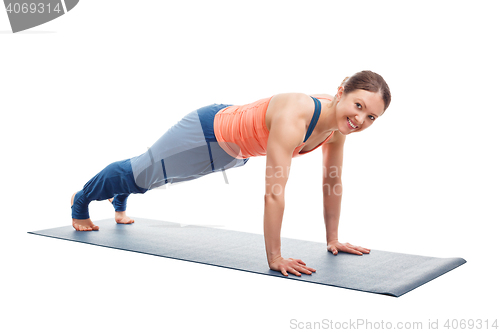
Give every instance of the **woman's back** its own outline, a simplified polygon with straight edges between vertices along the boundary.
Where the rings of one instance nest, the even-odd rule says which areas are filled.
[[[262,156],[266,155],[268,137],[273,117],[280,112],[290,112],[286,105],[293,104],[295,99],[304,94],[288,93],[286,94],[280,94],[261,99],[255,102],[243,105],[233,105],[221,110],[215,115],[214,122],[214,132],[218,142],[225,151],[232,156],[240,159],[255,156]],[[313,136],[309,142],[311,145],[305,149],[303,153],[312,151],[331,138],[333,132],[326,135],[321,134]],[[302,110],[300,114],[291,114],[290,117],[295,117],[299,120],[302,117],[311,118],[304,130],[305,133],[309,124],[316,125],[311,119],[314,118],[312,110]],[[295,148],[293,155],[294,157],[298,156],[306,145],[305,142]],[[321,111],[321,103],[317,100],[314,111],[318,118]],[[316,98],[332,100],[333,97],[326,95],[314,95],[312,99]]]

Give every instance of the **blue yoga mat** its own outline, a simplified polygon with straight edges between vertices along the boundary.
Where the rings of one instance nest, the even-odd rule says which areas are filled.
[[[317,272],[310,275],[304,274],[300,277],[290,274],[287,278],[280,273],[269,269],[267,263],[263,235],[199,226],[188,225],[142,218],[134,218],[135,224],[117,224],[112,218],[94,222],[100,227],[100,231],[78,232],[71,226],[67,226],[31,232],[33,234],[141,253],[234,269],[284,278],[398,297],[416,288],[465,263],[463,258],[438,258],[374,250],[369,254],[360,256],[351,254],[341,253],[335,256],[327,251],[325,243],[285,238],[281,238],[282,252],[286,257],[300,258],[310,267],[316,268]]]

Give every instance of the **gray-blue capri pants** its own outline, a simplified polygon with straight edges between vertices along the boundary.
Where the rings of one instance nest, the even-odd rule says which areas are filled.
[[[125,211],[128,196],[132,193],[142,193],[168,183],[177,183],[192,180],[214,172],[226,170],[231,168],[243,166],[250,158],[240,159],[234,158],[225,152],[216,140],[213,128],[214,117],[217,112],[231,105],[227,104],[212,104],[191,112],[185,116],[176,124],[169,129],[143,154],[127,159],[111,163],[87,182],[82,189],[75,194],[72,210],[72,219],[89,219],[88,207],[91,201],[98,201],[114,198],[113,205],[116,211]]]

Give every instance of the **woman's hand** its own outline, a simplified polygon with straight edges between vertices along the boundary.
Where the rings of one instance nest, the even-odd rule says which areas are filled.
[[[335,255],[337,255],[339,251],[340,252],[344,252],[349,253],[360,255],[365,254],[369,254],[370,250],[359,246],[355,246],[350,244],[351,243],[341,243],[338,241],[332,241],[327,244],[327,249]]]
[[[275,259],[269,263],[269,268],[276,271],[280,271],[283,275],[288,276],[288,272],[295,274],[297,276],[301,276],[301,272],[310,275],[314,272],[316,272],[316,270],[312,268],[306,266],[306,265],[302,260],[298,259],[288,258],[290,259],[285,259],[280,256]]]

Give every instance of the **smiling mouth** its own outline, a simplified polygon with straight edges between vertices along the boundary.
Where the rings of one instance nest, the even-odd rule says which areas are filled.
[[[349,125],[352,129],[355,129],[359,126],[355,126],[347,116],[347,120]]]

